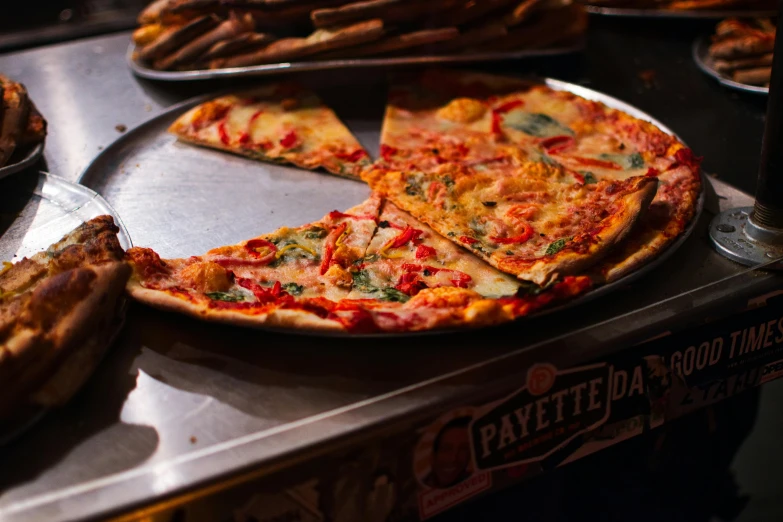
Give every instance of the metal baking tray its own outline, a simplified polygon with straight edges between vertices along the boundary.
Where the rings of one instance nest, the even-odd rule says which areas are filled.
[[[32,166],[39,160],[43,153],[44,147],[44,140],[36,145],[29,147],[25,150],[21,151],[17,151],[12,155],[10,163],[0,168],[0,179],[12,174],[19,172]]]
[[[169,125],[181,114],[194,106],[221,94],[217,93],[184,101],[128,132],[103,151],[82,173],[79,181],[104,195],[127,221],[137,244],[152,248],[163,257],[178,258],[200,254],[218,246],[236,243],[285,226],[297,226],[319,219],[331,210],[343,210],[359,203],[369,196],[370,188],[362,182],[293,167],[263,163],[227,153],[182,143],[166,131]],[[702,190],[696,214],[684,234],[657,258],[638,270],[617,281],[600,287],[554,310],[569,308],[614,291],[657,267],[687,239],[698,221],[704,199]],[[545,78],[544,83],[554,89],[568,91],[588,99],[599,101],[656,125],[666,132],[672,133],[666,126],[634,107],[604,94],[573,84]],[[383,106],[376,109],[377,118],[348,117],[343,120],[370,153],[377,155]],[[343,114],[337,106],[337,115]]]
[[[593,5],[586,5],[585,7],[588,13],[606,16],[636,18],[694,19],[721,19],[729,17],[747,17],[749,18],[777,16],[777,12],[772,10],[682,10],[626,7],[609,7]]]
[[[118,236],[121,246],[126,249],[132,246],[130,236],[116,213],[102,197],[87,188],[50,174],[40,172],[35,176],[22,176],[0,181],[0,261],[17,261],[24,257],[29,257],[45,249],[82,223],[97,216],[107,214],[113,216],[120,229]],[[0,446],[13,440],[34,424],[46,413],[45,409],[31,405],[10,421],[0,423]],[[118,334],[124,321],[125,305],[120,305],[112,340]]]
[[[206,80],[222,78],[236,78],[321,70],[411,66],[457,64],[538,58],[569,54],[583,51],[585,44],[584,38],[574,44],[544,49],[534,49],[499,52],[473,53],[464,55],[436,56],[438,55],[328,60],[316,60],[289,62],[223,69],[184,71],[160,71],[148,68],[132,58],[136,46],[131,42],[126,55],[126,60],[133,73],[143,78],[164,81],[179,81]]]
[[[769,87],[757,86],[736,82],[714,69],[708,51],[710,43],[709,37],[703,36],[695,40],[692,47],[692,57],[697,66],[706,74],[714,78],[723,85],[730,88],[742,91],[759,94],[769,94]]]

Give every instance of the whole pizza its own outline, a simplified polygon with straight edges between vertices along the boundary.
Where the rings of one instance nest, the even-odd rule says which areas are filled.
[[[315,94],[289,82],[213,99],[186,112],[169,129],[181,140],[243,155],[262,161],[283,162],[362,180],[373,190],[370,199],[350,209],[332,211],[317,222],[275,231],[183,259],[162,259],[150,248],[133,248],[125,254],[133,269],[128,286],[130,295],[143,303],[209,320],[245,325],[363,333],[417,331],[451,327],[471,327],[502,323],[576,297],[601,284],[614,281],[653,259],[679,237],[693,218],[700,190],[699,159],[677,138],[648,123],[594,101],[538,83],[468,72],[432,70],[401,78],[390,87],[378,158],[374,162],[336,115]]]

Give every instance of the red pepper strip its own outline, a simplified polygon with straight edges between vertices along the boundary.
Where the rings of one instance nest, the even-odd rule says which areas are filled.
[[[344,160],[350,162],[356,162],[367,156],[367,154],[363,149],[358,149],[350,153],[335,153],[335,156],[339,159]]]
[[[400,234],[390,241],[387,248],[398,248],[403,246],[409,242],[414,241],[424,232],[414,228],[409,225],[407,225]]]
[[[425,270],[431,274],[429,275],[434,275],[440,272],[447,272],[451,274],[451,282],[455,287],[466,288],[471,283],[472,277],[465,273],[457,270],[438,268],[431,266],[423,266],[411,263],[404,263],[401,268],[408,273],[417,273]]]
[[[490,240],[496,243],[503,244],[518,244],[523,243],[527,241],[533,236],[534,232],[532,227],[527,223],[523,223],[524,229],[523,233],[517,236],[509,237],[501,237],[491,236]]]
[[[677,151],[674,156],[677,161],[678,162],[687,166],[696,172],[699,172],[701,163],[704,157],[696,157],[690,148],[684,148]]]
[[[271,254],[273,257],[277,250],[276,245],[264,239],[253,239],[248,241],[247,241],[244,247],[250,254],[252,256],[256,258],[266,258]],[[270,253],[263,256],[256,250],[261,247],[266,247],[270,249]]]
[[[513,100],[503,104],[498,107],[493,109],[494,113],[502,114],[524,105],[524,100]]]
[[[493,111],[492,116],[492,125],[491,129],[494,134],[502,135],[501,120],[501,114]]]
[[[398,149],[384,144],[380,145],[380,154],[384,160],[388,161],[392,161],[392,156],[398,152]]]
[[[244,146],[248,144],[250,141],[250,137],[249,133],[245,132],[242,132],[239,138],[239,144]]]
[[[347,223],[343,222],[329,233],[325,241],[323,259],[320,268],[320,274],[323,275],[327,272],[330,266],[334,252],[334,248],[337,241],[347,228]]]
[[[418,274],[414,273],[406,273],[401,275],[398,283],[394,288],[410,296],[413,296],[423,289],[428,287],[426,283],[422,280]]]
[[[463,272],[455,270],[449,270],[452,274],[451,281],[454,286],[461,288],[467,288],[472,280],[471,276]]]
[[[265,111],[261,110],[258,110],[260,111],[256,111],[251,117],[249,121],[249,124],[252,125],[257,118]]]
[[[545,149],[547,153],[552,154],[559,153],[575,145],[575,140],[572,136],[563,135],[559,136],[554,136],[543,140],[539,143],[541,147]]]
[[[403,263],[402,268],[403,271],[408,272],[420,272],[423,268],[423,266],[418,264],[412,263]],[[436,271],[437,273],[437,268]]]
[[[615,163],[610,161],[606,161],[589,158],[573,157],[572,159],[577,162],[583,165],[592,166],[614,170],[622,170],[621,166]]]
[[[459,236],[459,241],[463,242],[463,243],[471,245],[479,242],[478,241],[477,239],[466,236]]]
[[[418,246],[415,256],[418,259],[425,259],[436,255],[436,250],[433,248],[422,244]]]
[[[576,179],[577,183],[584,185],[585,183],[585,179],[583,175],[579,173],[574,171],[570,171],[570,174]]]
[[[218,131],[220,139],[223,144],[228,145],[230,144],[230,139],[225,127],[225,121],[223,121],[219,123],[218,127]]]
[[[296,133],[293,131],[289,131],[280,141],[280,145],[286,149],[293,148],[296,143],[297,143],[298,139]]]
[[[280,282],[276,281],[272,288],[264,288],[253,280],[245,278],[238,278],[236,281],[238,285],[251,291],[259,302],[262,304],[274,302],[281,300],[292,300],[290,295],[282,289]]]
[[[645,176],[650,177],[656,177],[661,173],[658,169],[651,167],[647,169]]]

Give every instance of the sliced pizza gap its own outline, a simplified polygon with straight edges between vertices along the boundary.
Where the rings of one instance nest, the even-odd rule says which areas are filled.
[[[309,169],[322,168],[334,174],[357,179],[360,171],[371,163],[368,154],[330,108],[326,106],[316,94],[294,83],[280,83],[237,94],[223,96],[201,104],[182,115],[170,126],[169,131],[183,141],[230,152],[263,161],[286,163]]]

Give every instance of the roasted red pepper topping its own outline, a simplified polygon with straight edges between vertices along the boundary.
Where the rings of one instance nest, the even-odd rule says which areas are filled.
[[[230,138],[227,132],[225,125],[225,121],[223,121],[218,124],[218,131],[221,142],[225,145],[229,145],[230,143]]]
[[[591,166],[614,170],[622,170],[622,167],[616,163],[609,161],[600,160],[592,158],[573,157],[573,160],[581,164],[582,165]]]
[[[349,162],[353,163],[358,161],[362,159],[368,155],[363,149],[358,149],[354,151],[349,153],[335,153],[335,156],[339,159]]]
[[[695,172],[699,172],[701,163],[704,157],[699,157],[695,156],[691,149],[687,148],[679,149],[675,154],[675,158],[679,163],[687,166]]]
[[[470,245],[480,242],[477,239],[466,236],[463,235],[458,238],[460,242]]]
[[[502,135],[502,129],[501,125],[502,121],[502,117],[500,113],[492,112],[492,118],[491,129],[494,134],[498,135]]]
[[[290,131],[280,140],[280,144],[283,148],[288,149],[292,148],[296,145],[298,141],[298,137],[294,131]]]
[[[408,225],[407,225],[400,234],[390,241],[387,248],[398,248],[403,246],[412,241],[416,241],[420,237],[423,232],[422,230],[416,229]]]
[[[245,132],[242,132],[240,136],[238,142],[239,140],[239,144],[244,146],[248,144],[250,141],[250,137],[249,133]]]
[[[576,179],[577,183],[584,185],[585,183],[585,179],[583,175],[575,171],[569,171],[570,174]]]
[[[249,121],[249,124],[253,124],[257,118],[261,116],[261,113],[262,115],[264,111],[262,110],[258,110],[260,111],[256,111],[251,117]]]
[[[392,147],[385,144],[380,145],[380,154],[383,159],[387,161],[391,161],[393,156],[398,152],[398,149]]]
[[[524,228],[523,232],[517,236],[509,237],[503,237],[491,236],[490,240],[496,243],[503,244],[518,244],[527,242],[533,235],[534,233],[533,227],[524,221],[522,224]]]
[[[557,154],[575,145],[575,139],[571,136],[562,135],[558,136],[555,136],[545,139],[540,142],[540,146],[550,154]]]
[[[415,255],[416,259],[425,259],[436,255],[436,251],[434,248],[424,245],[419,245],[416,251]]]
[[[436,181],[430,183],[428,190],[428,201],[435,201],[438,195],[442,191],[446,192],[446,187],[443,183]]]
[[[292,301],[293,299],[286,291],[282,290],[282,286],[277,280],[271,288],[265,288],[251,279],[243,278],[237,278],[236,283],[240,286],[249,290],[253,293],[259,303],[264,304],[273,302],[288,301]]]
[[[472,277],[469,275],[463,272],[455,270],[450,270],[451,274],[451,281],[454,286],[461,288],[467,288],[472,281]]]
[[[506,113],[516,108],[520,107],[524,105],[524,100],[512,100],[505,103],[493,109],[493,112],[500,114]]]
[[[331,264],[337,240],[340,238],[347,228],[347,223],[343,222],[331,231],[326,238],[324,247],[324,251],[320,268],[320,274],[323,275],[327,272]]]
[[[278,249],[275,245],[269,241],[262,239],[254,239],[247,242],[244,247],[250,255],[258,259],[264,259],[269,258],[270,263]],[[262,253],[257,250],[260,248],[266,248],[270,250],[266,253]]]
[[[412,263],[404,263],[401,268],[408,273],[417,273],[425,271],[428,273],[424,275],[434,275],[440,272],[445,272],[450,274],[452,285],[461,288],[467,288],[472,281],[472,277],[465,273],[457,270],[438,268],[424,264],[424,266]]]
[[[398,283],[394,288],[410,296],[413,296],[423,289],[427,288],[427,284],[421,278],[418,274],[410,272],[401,275]]]
[[[649,167],[645,175],[645,176],[650,177],[657,177],[660,173],[661,172],[657,169],[652,167]]]

